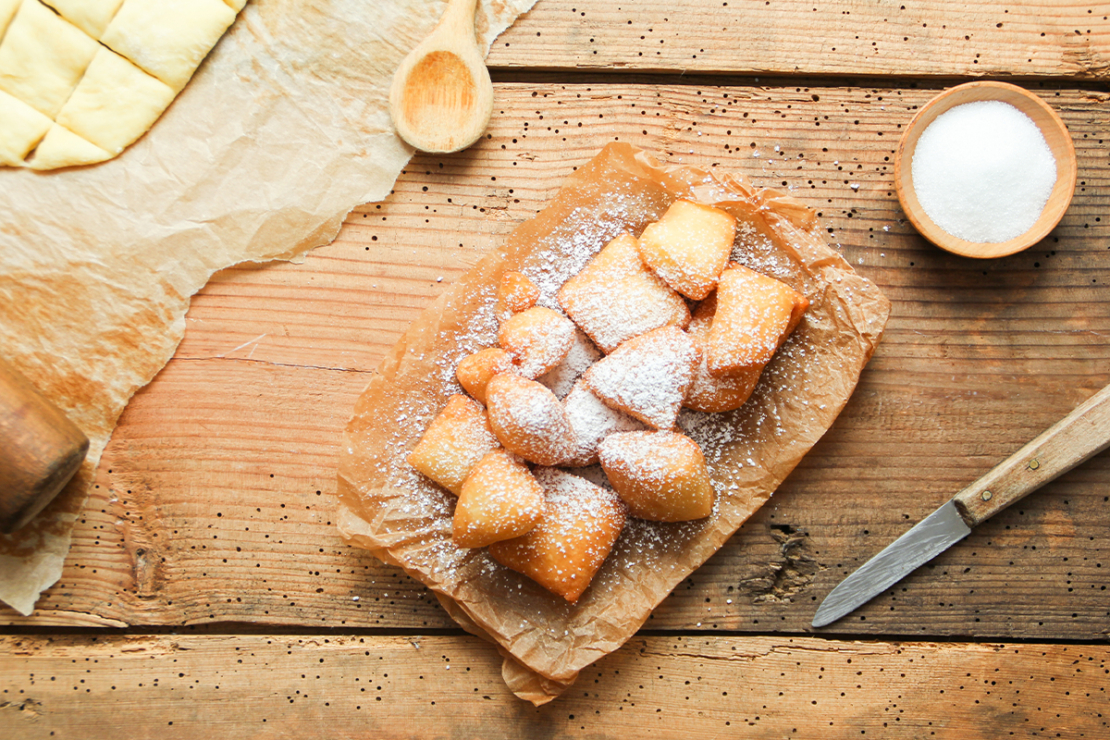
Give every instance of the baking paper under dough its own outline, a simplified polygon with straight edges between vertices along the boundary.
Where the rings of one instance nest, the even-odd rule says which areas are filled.
[[[290,258],[333,239],[350,208],[385,198],[413,151],[395,135],[386,106],[393,71],[406,54],[433,30],[446,5],[425,0],[253,0],[156,126],[118,157],[97,166],[42,173],[0,167],[0,353],[69,414],[92,442],[88,457],[78,476],[41,516],[15,535],[0,536],[0,600],[29,615],[40,592],[59,579],[73,524],[82,509],[98,460],[128,399],[165,365],[182,337],[190,298],[214,272],[238,263]],[[535,1],[482,2],[476,15],[483,49]],[[0,607],[0,622],[22,623],[15,612]]]
[[[885,326],[891,305],[874,284],[860,276],[822,239],[812,211],[780,192],[752,189],[743,179],[690,168],[668,168],[628,144],[611,144],[570,178],[553,202],[433,303],[391,351],[357,403],[345,434],[339,477],[340,531],[350,540],[426,584],[461,626],[496,643],[505,659],[503,674],[513,692],[539,705],[566,689],[584,667],[618,648],[633,635],[671,590],[714,553],[771,494],[831,425],[847,401]],[[541,288],[540,305],[554,305],[557,288],[613,237],[627,231],[637,235],[680,197],[724,209],[738,219],[738,236],[732,258],[790,285],[811,301],[804,319],[764,371],[751,399],[737,411],[715,415],[683,410],[678,427],[702,446],[719,499],[709,519],[670,525],[631,519],[593,583],[574,605],[493,560],[486,551],[460,548],[451,541],[451,516],[455,498],[415,472],[404,459],[449,395],[460,391],[453,378],[456,361],[478,348],[497,345],[494,298],[501,275],[508,270],[523,272]]]

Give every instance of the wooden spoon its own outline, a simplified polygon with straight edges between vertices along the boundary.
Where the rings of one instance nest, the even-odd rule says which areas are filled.
[[[394,76],[390,94],[390,113],[399,135],[413,147],[427,152],[444,153],[462,150],[476,141],[486,128],[492,113],[493,89],[489,74],[477,45],[474,22],[477,0],[451,0],[436,29],[403,60]]]

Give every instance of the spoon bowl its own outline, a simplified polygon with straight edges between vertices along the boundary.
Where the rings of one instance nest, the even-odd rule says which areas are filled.
[[[909,220],[926,239],[945,250],[959,255],[976,258],[994,258],[1017,253],[1039,242],[1058,224],[1070,204],[1077,178],[1077,163],[1073,144],[1069,132],[1057,113],[1039,97],[1015,85],[989,81],[979,81],[956,86],[940,94],[923,107],[911,121],[902,137],[895,155],[894,174],[897,197]],[[926,128],[942,114],[961,104],[987,100],[1001,101],[1012,105],[1031,119],[1041,132],[1056,162],[1057,176],[1049,197],[1039,217],[1026,232],[1005,242],[993,243],[972,242],[947,233],[929,217],[919,201],[913,185],[912,162],[918,141]]]
[[[398,134],[413,147],[426,152],[445,153],[460,151],[474,143],[486,129],[492,112],[493,90],[489,74],[476,42],[474,16],[477,0],[451,0],[436,29],[404,59],[394,75],[390,95],[390,113]]]

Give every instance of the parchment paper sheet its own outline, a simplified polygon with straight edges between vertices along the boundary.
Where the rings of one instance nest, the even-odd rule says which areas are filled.
[[[571,177],[554,201],[472,270],[425,311],[388,356],[358,402],[346,432],[339,476],[340,530],[352,542],[399,566],[431,588],[452,617],[468,630],[494,642],[505,657],[503,676],[516,694],[539,705],[571,685],[581,668],[623,645],[678,583],[714,553],[773,492],[835,419],[852,392],[881,335],[889,313],[889,301],[822,241],[812,211],[780,192],[753,190],[743,179],[685,168],[669,169],[630,145],[612,144]],[[812,301],[804,320],[765,371],[754,395],[741,409],[723,415],[684,411],[678,424],[703,447],[719,496],[711,518],[678,525],[631,520],[594,582],[575,606],[493,561],[485,550],[459,549],[449,540],[454,497],[417,475],[403,459],[451,393],[460,392],[452,374],[459,358],[480,347],[497,345],[491,306],[500,275],[508,269],[525,272],[541,287],[541,304],[555,306],[555,290],[611,238],[626,230],[637,235],[679,196],[714,205],[736,214],[740,225],[734,258],[792,285]]]
[[[184,334],[184,316],[191,298],[216,271],[241,262],[290,258],[333,240],[346,214],[356,205],[383,199],[413,152],[394,135],[386,104],[393,71],[404,56],[433,29],[445,6],[441,0],[252,0],[152,131],[117,158],[95,166],[42,173],[0,167],[0,353],[67,412],[92,440],[89,456],[78,476],[38,520],[14,535],[0,537],[0,600],[29,615],[40,592],[59,579],[74,522],[85,501],[97,462],[128,399],[165,365]],[[476,19],[484,48],[536,0],[482,0]]]

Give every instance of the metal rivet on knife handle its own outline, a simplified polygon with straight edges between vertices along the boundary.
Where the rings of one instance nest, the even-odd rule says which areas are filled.
[[[954,497],[957,506],[968,525],[973,527],[1110,445],[1110,385],[1095,393],[1066,417],[1019,450],[1001,464]],[[988,489],[993,493],[989,499],[981,494]]]
[[[982,501],[988,501],[992,498],[993,494],[990,490],[985,490],[981,495]]]

